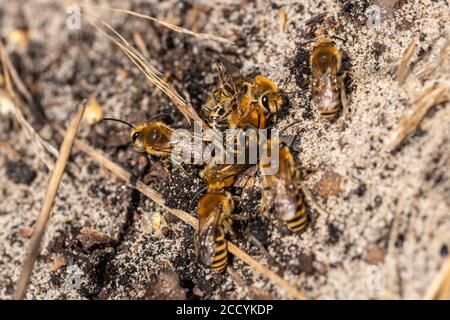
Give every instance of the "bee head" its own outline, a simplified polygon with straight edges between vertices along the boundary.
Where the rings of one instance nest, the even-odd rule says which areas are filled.
[[[132,130],[130,134],[130,144],[139,152],[144,152],[145,150],[143,138],[143,131],[145,127],[145,125],[139,125]]]
[[[268,112],[272,114],[278,112],[282,105],[282,99],[281,95],[276,86],[272,81],[262,76],[256,76],[255,80],[256,86],[256,90],[259,98],[258,99],[259,104]]]

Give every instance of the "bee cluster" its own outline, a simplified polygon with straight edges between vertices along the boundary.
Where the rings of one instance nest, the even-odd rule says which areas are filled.
[[[272,81],[260,75],[252,79],[242,76],[237,68],[226,60],[221,59],[218,69],[220,84],[211,94],[202,109],[203,119],[210,129],[220,132],[229,129],[267,129],[269,118],[279,111],[283,104],[282,93]],[[199,261],[215,270],[222,271],[226,269],[228,262],[227,242],[225,236],[233,233],[232,224],[233,220],[242,219],[239,215],[234,214],[235,202],[240,199],[230,193],[229,188],[233,186],[238,176],[251,167],[251,163],[222,164],[213,162],[206,165],[200,174],[206,185],[206,193],[200,197],[197,207],[199,223],[195,239],[195,247]],[[301,233],[307,228],[307,216],[300,183],[300,175],[289,147],[275,138],[270,138],[264,142],[263,151],[257,160],[262,179],[261,213],[270,219],[271,213],[280,220],[293,232]],[[323,119],[330,120],[335,118],[342,108],[345,113],[343,78],[339,73],[341,68],[341,54],[333,40],[326,38],[317,41],[310,55],[310,61],[312,72],[312,92],[313,102]],[[130,136],[132,145],[139,151],[167,159],[172,153],[174,147],[182,138],[177,131],[164,123],[155,120],[135,126],[121,120],[107,118],[103,120],[116,120],[127,124],[132,128]],[[270,174],[264,174],[273,160],[268,157],[268,149],[277,151],[278,170]],[[242,152],[249,152],[246,144]]]

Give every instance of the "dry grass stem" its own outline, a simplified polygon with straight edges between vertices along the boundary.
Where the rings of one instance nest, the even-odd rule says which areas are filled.
[[[404,52],[401,60],[399,65],[397,69],[397,77],[398,85],[401,86],[403,85],[409,72],[409,68],[408,65],[415,51],[416,46],[418,41],[420,37],[420,33],[419,33],[415,35],[407,49]]]
[[[0,59],[2,64],[7,92],[7,97],[12,103],[13,109],[12,111],[16,119],[23,129],[27,139],[31,142],[31,147],[38,158],[40,158],[50,171],[54,169],[54,161],[49,155],[49,154],[57,158],[58,156],[58,151],[50,144],[43,140],[26,119],[21,110],[21,101],[15,93],[13,87],[12,74],[16,73],[10,62],[8,55],[4,49],[3,45],[0,40]],[[15,81],[16,86],[21,87],[18,83],[23,84],[18,77]]]
[[[157,23],[174,31],[181,33],[187,34],[194,37],[198,38],[202,40],[207,40],[214,41],[231,45],[234,45],[233,41],[217,36],[211,34],[203,33],[197,33],[192,31],[172,24],[166,21],[142,14],[129,10],[125,9],[104,7],[100,6],[86,5],[79,5],[80,7],[85,9],[91,13],[95,13],[96,9],[104,10],[112,12],[125,13],[134,16],[146,19]]]
[[[408,115],[404,116],[400,123],[399,128],[394,133],[385,147],[387,151],[391,151],[396,148],[417,129],[418,126],[430,108],[449,100],[449,88],[443,84],[426,88],[419,96],[414,104],[413,109]]]
[[[115,43],[130,59],[133,62],[152,84],[156,86],[165,93],[178,108],[183,115],[190,121],[201,121],[200,118],[192,107],[186,103],[185,99],[181,97],[175,89],[168,83],[158,76],[159,72],[152,66],[148,62],[142,54],[128,43],[124,38],[107,23],[103,21],[99,22],[107,29],[105,30],[95,21],[89,19],[89,23]]]
[[[40,251],[40,247],[47,223],[49,219],[56,195],[69,158],[70,154],[84,110],[84,104],[81,104],[72,118],[60,149],[60,154],[57,160],[56,165],[51,177],[41,210],[37,218],[34,228],[33,235],[31,239],[20,276],[15,289],[14,299],[23,299],[25,295],[35,262]]]
[[[445,262],[436,276],[429,287],[423,298],[423,299],[428,300],[434,299],[443,300],[450,300],[450,256]]]
[[[0,39],[0,55],[2,58],[2,63],[4,72],[6,73],[5,69],[6,70],[8,70],[9,74],[12,79],[18,90],[26,99],[28,104],[32,104],[33,103],[33,99],[31,94],[19,76],[17,71],[13,65],[5,48],[2,41]]]

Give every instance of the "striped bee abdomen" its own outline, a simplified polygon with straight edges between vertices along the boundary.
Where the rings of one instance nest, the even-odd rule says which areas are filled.
[[[299,196],[297,201],[297,205],[296,207],[297,209],[292,218],[284,220],[288,228],[294,232],[302,232],[306,229],[307,225],[307,218],[306,209],[303,200],[301,196]]]
[[[314,92],[314,102],[318,109],[323,119],[330,120],[335,118],[340,110],[341,106],[341,99],[338,87],[333,86],[327,90],[323,93],[318,92]]]
[[[218,271],[222,271],[226,269],[228,262],[228,256],[227,243],[225,239],[223,230],[220,230],[217,235],[215,239],[214,255],[211,259],[211,268],[214,270]]]

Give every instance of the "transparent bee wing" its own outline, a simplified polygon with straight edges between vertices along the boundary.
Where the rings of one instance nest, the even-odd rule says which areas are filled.
[[[199,258],[202,263],[206,265],[211,265],[211,260],[214,256],[215,252],[214,250],[215,246],[215,241],[217,234],[217,224],[220,214],[220,210],[215,210],[212,214],[208,216],[204,222],[200,224],[199,237]]]
[[[219,74],[222,78],[221,77],[221,82],[222,80],[224,85],[230,82],[235,82],[241,80],[248,82],[249,82],[253,81],[251,79],[242,75],[239,68],[231,62],[222,56],[219,55],[218,59],[217,60],[217,65],[219,70]]]

